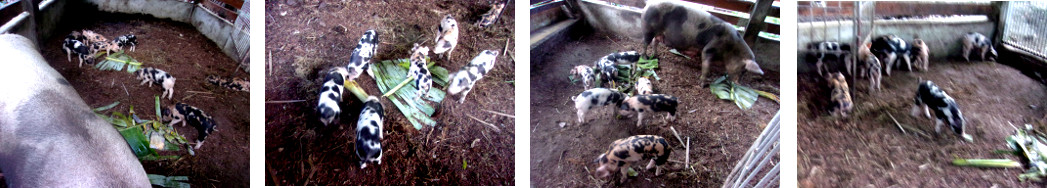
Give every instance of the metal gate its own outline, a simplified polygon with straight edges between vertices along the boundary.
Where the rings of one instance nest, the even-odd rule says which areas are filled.
[[[1047,2],[1033,2],[1025,1],[1023,2],[1007,2],[1006,6],[1002,14],[1005,19],[1001,22],[1004,26],[1002,40],[1004,45],[1011,47],[1017,50],[1043,59],[1047,59]]]

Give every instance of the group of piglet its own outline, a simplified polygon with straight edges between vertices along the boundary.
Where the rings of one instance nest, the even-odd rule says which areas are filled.
[[[674,1],[652,0],[647,2],[641,17],[641,27],[644,38],[644,55],[633,51],[613,53],[598,59],[593,67],[582,65],[573,68],[571,73],[581,78],[586,90],[571,99],[575,102],[579,123],[584,123],[586,113],[595,107],[613,105],[618,108],[613,111],[616,117],[620,112],[628,115],[632,112],[637,112],[637,127],[642,125],[644,113],[668,112],[666,124],[675,119],[679,98],[663,94],[654,94],[652,82],[646,78],[637,78],[635,82],[636,96],[631,96],[613,89],[603,88],[591,88],[597,71],[614,89],[617,82],[617,64],[635,64],[640,58],[648,55],[647,50],[649,45],[661,43],[670,48],[677,49],[684,55],[701,61],[700,85],[705,86],[711,67],[714,63],[723,64],[731,81],[736,83],[745,72],[764,74],[752,51],[732,24],[724,21],[703,10],[694,3]],[[639,161],[650,159],[646,169],[656,168],[655,175],[659,175],[661,167],[667,162],[672,150],[664,138],[656,135],[637,135],[614,141],[594,162],[600,164],[595,174],[602,179],[617,171],[622,175],[619,184],[627,179],[626,168]],[[652,54],[657,54],[656,46]]]
[[[335,67],[327,69],[316,109],[320,120],[325,126],[336,122],[341,113],[340,105],[345,82],[352,81],[359,77],[370,68],[370,62],[377,52],[379,40],[376,30],[369,30],[364,32],[350,56],[348,64],[344,67]],[[361,111],[357,121],[355,146],[357,155],[360,159],[360,169],[366,168],[368,163],[381,164],[382,152],[381,140],[383,135],[384,110],[379,97],[368,96]],[[458,103],[464,103],[466,96],[480,79],[493,69],[499,52],[492,50],[484,50],[460,70],[449,75],[449,80],[447,90],[451,96],[458,96]],[[417,93],[412,100],[424,100],[432,86],[432,76],[426,61],[429,56],[430,47],[415,43],[409,56],[410,63],[406,77],[412,80],[417,89]],[[460,30],[457,22],[453,16],[448,13],[439,23],[434,46],[432,48],[433,54],[443,54],[447,61],[451,62],[451,54],[457,45]],[[476,25],[481,28],[488,26],[497,19],[497,15],[505,5],[504,2],[495,5]]]
[[[897,65],[905,67],[910,72],[915,65],[917,71],[929,71],[929,63],[930,51],[928,45],[921,39],[915,38],[911,45],[896,35],[882,35],[875,38],[867,37],[859,47],[857,61],[849,57],[850,45],[837,42],[822,42],[809,44],[807,49],[817,51],[816,55],[818,74],[824,76],[830,85],[832,106],[831,113],[835,116],[847,117],[848,113],[853,110],[854,104],[850,95],[850,90],[844,72],[857,78],[867,78],[870,82],[868,92],[879,90],[882,77],[881,73],[891,74],[891,69]],[[931,118],[930,111],[934,110],[936,122],[935,129],[938,133],[942,124],[949,125],[956,134],[970,142],[971,138],[964,130],[965,121],[955,100],[946,93],[930,80],[919,82],[917,92],[913,99],[912,116],[918,116],[920,107],[923,107],[924,114],[927,118]],[[963,47],[962,53],[965,60],[970,61],[970,56],[972,52],[983,61],[996,61],[997,54],[990,40],[984,35],[974,32],[969,32],[961,38]],[[826,57],[835,55],[844,64],[845,70],[833,72],[823,61]],[[881,62],[886,63],[881,70]],[[830,75],[823,75],[823,70]]]
[[[91,30],[73,31],[65,37],[62,47],[67,54],[67,61],[70,55],[77,55],[80,60],[80,67],[85,60],[90,64],[94,64],[94,57],[104,50],[108,54],[114,51],[121,51],[126,46],[133,52],[138,44],[137,36],[130,34],[119,36],[110,41],[105,37]],[[216,130],[217,124],[213,118],[198,108],[179,102],[161,110],[163,121],[169,121],[168,126],[181,122],[183,127],[187,124],[191,125],[197,129],[198,134],[194,148],[199,149],[207,136]],[[160,86],[163,91],[160,98],[172,99],[176,78],[164,70],[151,67],[145,67],[134,72],[136,79],[141,80],[140,85],[148,84],[149,88],[154,84]],[[238,78],[228,79],[215,76],[208,76],[209,83],[237,91],[249,91],[249,81]]]

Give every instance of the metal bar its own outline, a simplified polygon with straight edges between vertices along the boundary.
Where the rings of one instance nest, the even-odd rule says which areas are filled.
[[[777,182],[777,181],[780,176],[780,168],[781,163],[778,163],[762,178],[760,180],[754,187],[759,188],[768,186],[768,183],[773,182]],[[773,177],[773,179],[770,178]]]
[[[1,26],[0,27],[0,33],[10,33],[10,30],[14,28],[14,27],[18,25],[27,18],[31,15],[27,12],[23,12],[12,19],[8,22]]]

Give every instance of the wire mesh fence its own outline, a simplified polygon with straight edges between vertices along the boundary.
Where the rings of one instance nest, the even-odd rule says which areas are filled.
[[[1045,59],[1047,59],[1047,29],[1047,2],[1034,2],[1024,1],[1022,2],[1008,2],[1009,4],[1004,11],[1005,17],[1003,35],[1003,43],[1017,49]]]

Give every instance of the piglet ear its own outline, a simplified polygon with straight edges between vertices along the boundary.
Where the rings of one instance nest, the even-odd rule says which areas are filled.
[[[751,72],[762,75],[764,73],[761,69],[759,65],[753,60],[746,60],[744,61],[745,65],[745,69]]]

